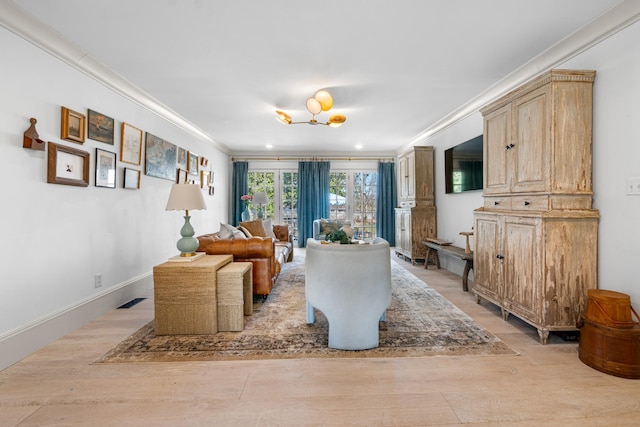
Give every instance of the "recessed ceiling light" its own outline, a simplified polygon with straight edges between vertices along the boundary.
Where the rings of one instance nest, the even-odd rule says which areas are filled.
[[[271,144],[266,144],[266,148],[271,149],[273,148],[273,145]]]
[[[356,144],[355,147],[357,149],[362,149],[363,147],[363,145],[361,144]]]

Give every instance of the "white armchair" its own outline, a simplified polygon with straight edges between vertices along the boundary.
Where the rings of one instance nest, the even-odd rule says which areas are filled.
[[[349,245],[323,244],[310,238],[307,242],[305,264],[306,281],[305,286],[307,305],[307,323],[315,323],[315,308],[319,309],[326,317],[329,323],[329,348],[348,350],[359,350],[373,348],[379,346],[379,320],[384,319],[386,310],[391,301],[391,266],[389,245],[386,240],[379,238],[373,240],[371,244]]]

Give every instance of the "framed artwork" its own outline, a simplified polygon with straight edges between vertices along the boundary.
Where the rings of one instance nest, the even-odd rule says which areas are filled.
[[[95,186],[97,187],[116,188],[116,153],[98,149],[96,149],[96,153]]]
[[[141,172],[139,170],[135,169],[128,168],[124,168],[124,181],[123,188],[128,189],[139,189],[140,187]]]
[[[188,170],[189,174],[196,175],[198,174],[198,168],[199,160],[198,155],[189,151],[188,154]]]
[[[208,189],[209,185],[209,171],[200,170],[200,185],[202,189]]]
[[[200,157],[200,165],[204,167],[208,166],[209,162],[209,160],[208,159],[204,157]]]
[[[177,146],[173,144],[147,132],[146,134],[145,161],[145,175],[176,181],[176,168]]]
[[[180,184],[181,183],[187,183],[188,181],[188,173],[187,169],[177,168],[176,173],[176,183]]]
[[[215,187],[211,186],[209,188],[209,195],[212,196],[214,195],[214,188]]]
[[[187,170],[188,168],[187,150],[183,148],[179,147],[177,147],[177,152],[176,167],[182,169]]]
[[[114,145],[114,119],[105,115],[89,109],[88,112],[88,138],[94,140],[108,144]]]
[[[47,182],[64,185],[81,186],[85,187],[89,185],[90,154],[85,151],[49,142],[48,147],[47,178]]]
[[[69,109],[63,106],[61,109],[61,138],[67,140],[81,144],[85,142],[86,116],[78,112]]]
[[[212,186],[214,182],[214,173],[211,169],[209,177],[209,185]]]
[[[135,165],[141,165],[142,145],[142,130],[123,122],[122,125],[121,146],[120,159],[121,162],[129,163]]]

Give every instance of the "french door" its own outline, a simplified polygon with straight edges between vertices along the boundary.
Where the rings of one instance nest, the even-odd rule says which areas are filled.
[[[355,232],[354,238],[362,240],[376,237],[376,210],[377,188],[377,171],[335,171],[330,173],[330,219],[350,220]]]

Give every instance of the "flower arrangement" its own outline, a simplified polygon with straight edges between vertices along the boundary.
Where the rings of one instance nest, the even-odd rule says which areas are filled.
[[[246,194],[242,196],[241,195],[241,200],[244,201],[245,207],[250,205],[252,198],[252,196],[247,194]]]

